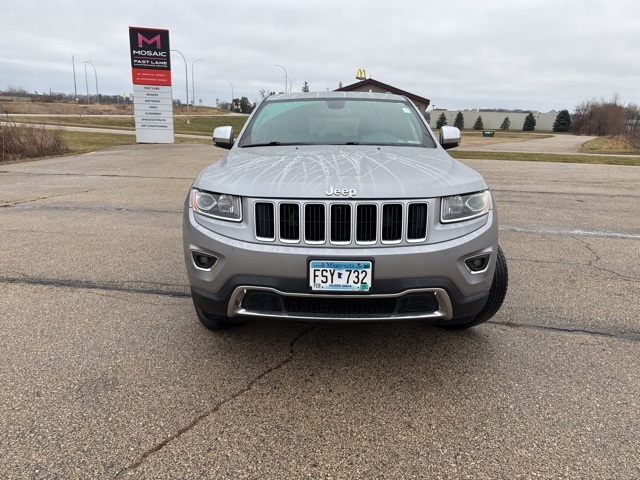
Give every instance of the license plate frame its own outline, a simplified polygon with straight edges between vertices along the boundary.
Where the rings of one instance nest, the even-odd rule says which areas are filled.
[[[308,286],[310,291],[315,292],[338,293],[336,292],[351,293],[370,293],[373,287],[373,260],[350,260],[310,259],[308,263]]]

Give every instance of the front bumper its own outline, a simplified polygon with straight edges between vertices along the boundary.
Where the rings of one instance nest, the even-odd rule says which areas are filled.
[[[462,319],[473,318],[484,306],[491,286],[497,251],[497,224],[491,211],[484,226],[473,232],[451,241],[432,244],[375,248],[345,249],[330,247],[288,246],[245,242],[222,236],[197,224],[192,209],[184,208],[184,250],[187,270],[194,300],[204,312],[238,319],[255,317],[315,321],[365,321],[426,320],[436,323],[454,323]],[[371,292],[363,294],[328,294],[309,291],[307,274],[309,258],[351,259],[374,258],[374,280]],[[488,267],[480,273],[470,273],[463,261],[469,257],[485,253],[492,254]],[[193,252],[199,252],[216,257],[215,265],[209,269],[198,268],[193,259]]]

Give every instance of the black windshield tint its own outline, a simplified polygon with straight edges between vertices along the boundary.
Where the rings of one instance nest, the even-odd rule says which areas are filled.
[[[266,101],[260,106],[239,143],[240,148],[259,145],[316,144],[367,145],[419,146],[435,148],[435,143],[416,110],[409,102],[365,99],[293,99],[277,101]]]

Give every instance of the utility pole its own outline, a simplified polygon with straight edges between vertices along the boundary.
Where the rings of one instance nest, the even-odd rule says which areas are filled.
[[[185,83],[186,97],[187,125],[190,125],[189,106],[189,100],[188,79],[188,68],[186,59],[182,53],[180,51],[171,49],[173,50],[170,51],[174,51],[180,54],[184,61],[185,67]]]
[[[192,62],[192,96],[195,110],[196,104],[195,88],[194,71],[194,65],[197,61],[201,61],[204,59],[197,59]]]
[[[78,100],[77,95],[77,84],[76,79],[75,64],[75,60],[73,55],[72,57],[73,72],[74,82],[74,104],[77,103]]]

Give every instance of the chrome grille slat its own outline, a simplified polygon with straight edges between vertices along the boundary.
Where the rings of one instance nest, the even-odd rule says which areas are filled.
[[[258,241],[269,242],[277,240],[282,243],[302,243],[310,245],[395,245],[403,242],[410,243],[426,242],[428,230],[428,201],[338,201],[305,201],[295,202],[287,201],[255,200],[254,207],[255,237]]]

